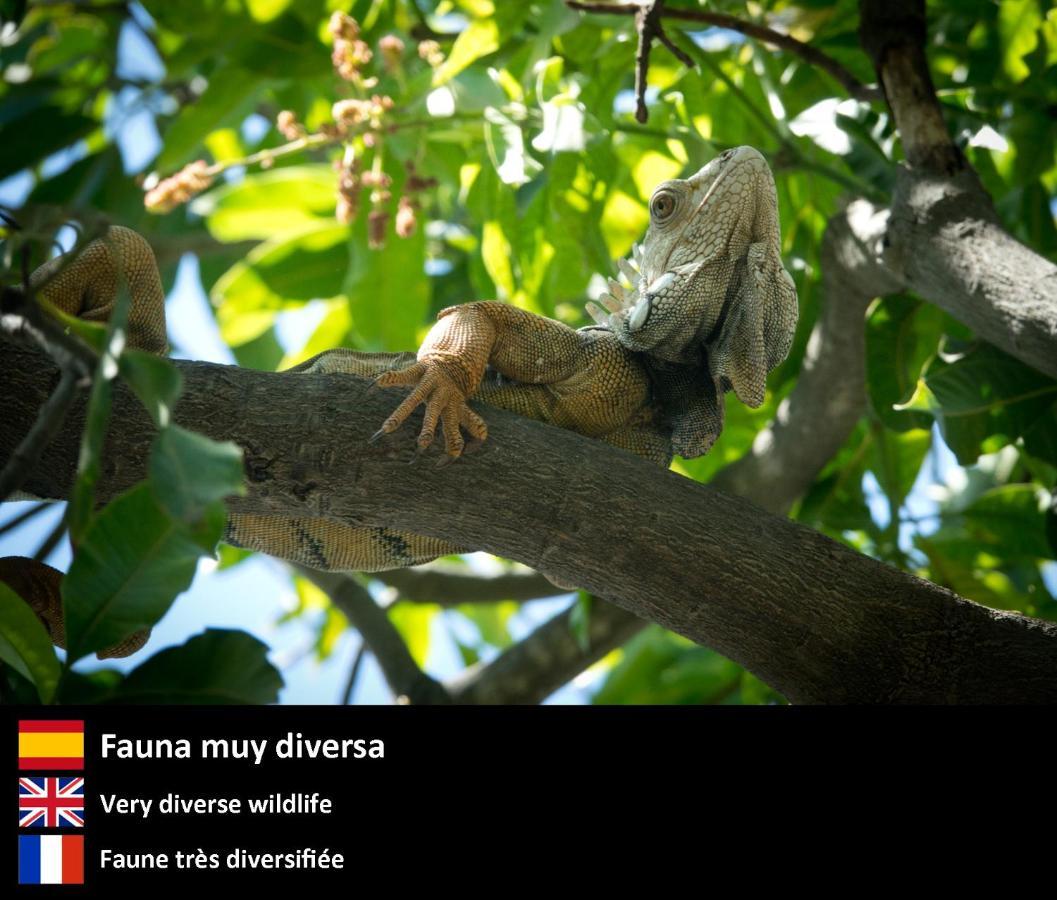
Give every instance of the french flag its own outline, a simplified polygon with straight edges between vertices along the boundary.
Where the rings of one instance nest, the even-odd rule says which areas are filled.
[[[84,838],[80,835],[19,835],[19,884],[84,884]]]

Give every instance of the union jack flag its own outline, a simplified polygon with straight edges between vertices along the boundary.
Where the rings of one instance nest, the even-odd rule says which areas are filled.
[[[20,777],[19,782],[19,828],[45,828],[84,827],[84,777]]]

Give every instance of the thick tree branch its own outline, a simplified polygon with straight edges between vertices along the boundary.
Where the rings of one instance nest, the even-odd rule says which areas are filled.
[[[216,439],[237,441],[244,449],[248,494],[230,501],[232,511],[286,516],[321,516],[352,524],[389,526],[435,536],[522,561],[713,648],[740,663],[794,702],[1018,702],[1057,700],[1057,625],[983,607],[862,555],[803,526],[767,514],[748,502],[677,476],[602,443],[496,409],[484,409],[491,437],[479,452],[451,467],[407,466],[414,453],[407,428],[379,446],[366,441],[400,396],[392,391],[368,392],[369,383],[350,376],[267,373],[203,363],[176,362],[186,382],[175,420]],[[11,390],[0,394],[0,453],[9,453],[32,421],[56,372],[41,352],[5,343],[0,352]],[[143,477],[153,431],[150,419],[128,391],[117,390],[98,497],[111,497]],[[45,499],[64,497],[73,481],[83,411],[79,403],[25,486]]]
[[[865,101],[877,99],[881,96],[877,88],[865,85],[838,61],[808,44],[790,36],[761,25],[726,14],[702,10],[677,9],[665,8],[661,14],[664,19],[695,22],[733,30],[768,44],[782,48],[799,56],[811,65],[827,72],[840,83],[851,97]],[[590,13],[626,15],[638,16],[643,8],[642,4],[630,3],[579,2],[578,0],[566,0],[566,5],[572,9]]]
[[[1057,266],[1012,237],[997,219],[989,198],[982,190],[973,171],[966,169],[952,177],[901,169],[890,211],[872,208],[862,200],[862,210],[872,210],[852,224],[857,229],[872,218],[885,224],[882,240],[869,241],[876,264],[884,269],[889,280],[914,292],[950,313],[984,339],[1043,373],[1057,379]],[[869,240],[872,232],[861,236]]]
[[[860,0],[860,40],[872,58],[897,124],[909,167],[900,170],[886,232],[874,255],[894,279],[950,313],[986,340],[1046,374],[1057,378],[1057,266],[1016,240],[1004,230],[988,196],[949,134],[932,82],[926,55],[926,13],[924,0]]]

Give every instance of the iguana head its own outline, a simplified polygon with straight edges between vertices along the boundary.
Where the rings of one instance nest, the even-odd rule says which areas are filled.
[[[781,260],[776,187],[764,157],[750,146],[726,150],[689,179],[665,181],[655,189],[650,201],[650,225],[642,245],[634,250],[634,263],[621,259],[619,266],[626,283],[610,279],[610,292],[600,298],[608,313],[591,303],[587,311],[629,349],[644,353],[664,368],[708,369],[692,377],[685,372],[677,379],[680,384],[697,383],[697,395],[715,393],[713,400],[682,397],[679,402],[718,404],[719,425],[695,426],[697,433],[688,436],[686,449],[704,452],[722,427],[722,394],[732,388],[741,401],[755,408],[763,402],[766,374],[787,355],[798,319],[795,287]]]

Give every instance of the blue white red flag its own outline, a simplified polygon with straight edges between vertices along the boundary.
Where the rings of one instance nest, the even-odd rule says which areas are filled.
[[[84,884],[84,835],[19,835],[18,884]]]

